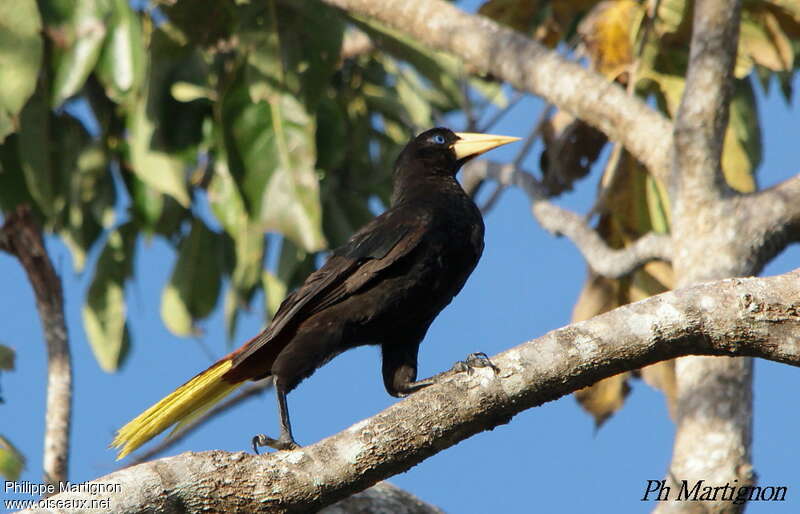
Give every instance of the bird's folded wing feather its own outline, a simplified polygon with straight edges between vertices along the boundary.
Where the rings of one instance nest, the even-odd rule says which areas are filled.
[[[412,216],[396,211],[388,211],[370,222],[350,238],[346,244],[334,251],[323,266],[309,276],[303,284],[283,301],[269,326],[234,356],[233,366],[235,367],[265,345],[279,336],[285,328],[343,300],[380,276],[381,272],[400,260],[418,246],[431,220],[430,214],[420,213]]]

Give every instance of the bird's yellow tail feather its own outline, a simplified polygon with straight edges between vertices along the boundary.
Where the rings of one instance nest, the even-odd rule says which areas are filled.
[[[180,426],[193,419],[244,383],[228,383],[221,378],[232,367],[232,361],[228,359],[216,364],[187,382],[118,430],[111,446],[120,449],[116,460],[121,459],[149,440],[176,423]]]

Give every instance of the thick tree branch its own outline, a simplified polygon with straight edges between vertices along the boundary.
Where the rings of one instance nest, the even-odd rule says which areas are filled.
[[[533,215],[545,230],[557,235],[564,235],[576,245],[589,265],[596,273],[611,278],[618,278],[629,274],[647,262],[657,259],[671,261],[672,240],[668,235],[649,234],[639,239],[628,247],[617,249],[609,247],[596,231],[580,216],[547,201],[542,187],[532,175],[511,164],[502,164],[486,160],[480,160],[467,165],[464,171],[464,179],[467,185],[479,180],[491,179],[504,186],[514,185],[523,190],[531,201]]]
[[[366,16],[406,33],[426,45],[452,53],[480,71],[490,73],[520,90],[535,94],[593,125],[613,140],[621,143],[638,159],[645,164],[652,174],[666,183],[671,163],[671,125],[666,118],[637,98],[629,96],[623,88],[601,76],[567,60],[527,37],[481,16],[468,14],[448,3],[441,0],[322,0],[352,14]]]
[[[48,358],[48,373],[43,466],[45,483],[55,484],[58,491],[58,482],[67,480],[72,392],[72,368],[63,309],[61,282],[54,269],[44,244],[41,232],[27,207],[20,207],[8,216],[0,233],[0,248],[16,256],[25,270],[35,294],[37,308],[43,328]]]
[[[742,221],[736,199],[725,186],[721,166],[721,154],[728,114],[739,28],[740,0],[699,0],[694,3],[692,35],[686,85],[676,117],[674,135],[674,174],[670,189],[673,208],[672,227],[674,246],[673,267],[678,288],[703,281],[752,274],[751,244],[742,233]],[[692,357],[679,359],[675,365],[677,390],[675,443],[667,477],[669,486],[677,486],[676,480],[705,480],[709,483],[738,483],[745,486],[754,480],[750,454],[752,427],[752,361],[748,359],[716,359]],[[740,512],[744,506],[719,500],[703,504],[702,511],[734,513]],[[663,502],[656,507],[657,512],[696,512],[698,507],[684,502]]]
[[[715,201],[725,188],[721,165],[722,146],[729,115],[729,105],[732,88],[733,68],[737,50],[740,12],[740,0],[709,1],[699,1],[694,4],[693,29],[685,88],[674,124],[675,168],[682,193],[690,196],[690,201]]]
[[[116,490],[94,495],[87,492],[61,493],[58,500],[109,497],[116,513],[150,510],[164,512],[211,510],[216,511],[313,511],[366,488],[384,478],[406,470],[430,456],[470,436],[508,422],[516,413],[566,395],[608,376],[688,354],[755,356],[800,366],[800,269],[777,277],[722,280],[662,294],[551,332],[491,358],[500,371],[496,375],[488,366],[469,373],[444,372],[437,383],[338,434],[304,448],[261,456],[217,451],[184,454],[127,468],[93,481],[96,485]]]
[[[739,215],[745,227],[743,227],[752,246],[750,267],[756,275],[769,261],[785,249],[788,244],[800,242],[800,174],[768,189],[748,195],[743,195],[733,199],[738,205]]]

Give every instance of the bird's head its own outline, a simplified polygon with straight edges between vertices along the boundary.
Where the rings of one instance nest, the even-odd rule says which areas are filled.
[[[472,133],[456,133],[446,128],[438,127],[426,131],[418,135],[407,144],[397,161],[397,171],[406,168],[416,168],[422,170],[427,174],[444,175],[454,176],[463,164],[473,158],[495,148],[520,139],[515,137]]]

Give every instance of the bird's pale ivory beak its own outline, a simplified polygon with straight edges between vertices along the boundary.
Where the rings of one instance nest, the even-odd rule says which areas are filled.
[[[454,134],[459,138],[452,146],[455,152],[457,160],[460,160],[479,155],[497,147],[519,140],[521,138],[515,137],[475,133],[466,133],[462,132]]]

